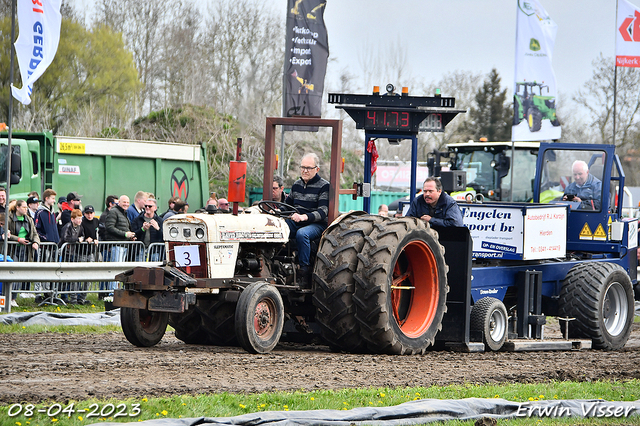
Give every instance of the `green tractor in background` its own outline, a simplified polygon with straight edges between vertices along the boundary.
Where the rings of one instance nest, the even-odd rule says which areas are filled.
[[[542,96],[542,90],[546,88],[548,93],[549,90],[548,85],[534,82],[517,82],[514,97],[514,115],[513,124],[518,125],[523,119],[527,120],[530,132],[535,132],[541,130],[542,119],[548,119],[554,127],[560,125],[556,115],[555,96]]]

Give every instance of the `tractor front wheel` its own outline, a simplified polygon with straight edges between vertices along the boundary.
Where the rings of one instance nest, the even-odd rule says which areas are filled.
[[[280,294],[277,289],[265,282],[257,282],[247,286],[241,294],[236,307],[235,316],[235,334],[241,346],[250,353],[266,353],[272,350],[278,342],[282,333],[284,321],[284,305]]]
[[[519,125],[522,119],[521,114],[521,109],[522,107],[518,104],[518,100],[514,96],[514,102],[513,121],[513,125],[515,126]]]
[[[356,305],[356,318],[359,322],[362,336],[368,343],[369,350],[376,353],[401,354],[422,354],[433,344],[436,334],[442,327],[441,321],[446,311],[446,297],[448,290],[446,277],[447,269],[444,259],[444,248],[439,244],[437,233],[421,220],[414,218],[401,218],[389,220],[377,225],[371,233],[358,257],[358,268],[354,276],[356,284],[353,299]]]
[[[134,345],[140,347],[150,347],[155,345],[161,340],[165,333],[168,322],[168,314],[163,312],[156,312],[133,308],[123,307],[120,312],[122,329],[128,341]]]

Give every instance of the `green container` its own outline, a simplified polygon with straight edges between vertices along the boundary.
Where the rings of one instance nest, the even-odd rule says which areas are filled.
[[[132,201],[136,191],[152,192],[158,201],[158,209],[160,213],[167,209],[167,200],[173,196],[178,196],[187,201],[192,211],[204,206],[209,195],[206,151],[202,145],[158,142],[70,137],[55,137],[49,132],[37,133],[12,133],[12,152],[19,155],[20,163],[19,171],[12,165],[17,183],[10,186],[10,199],[25,199],[30,191],[37,191],[40,197],[45,189],[53,188],[59,197],[74,191],[82,196],[82,206],[93,205],[98,214],[104,209],[105,200],[108,195],[128,195]],[[3,134],[0,140],[0,185],[6,185],[7,134]]]

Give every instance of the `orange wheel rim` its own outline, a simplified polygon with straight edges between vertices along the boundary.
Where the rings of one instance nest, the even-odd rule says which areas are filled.
[[[391,306],[394,318],[399,328],[407,337],[416,338],[424,334],[433,322],[437,311],[439,298],[439,282],[438,265],[434,254],[426,243],[418,240],[408,243],[402,250],[393,268],[390,299]]]

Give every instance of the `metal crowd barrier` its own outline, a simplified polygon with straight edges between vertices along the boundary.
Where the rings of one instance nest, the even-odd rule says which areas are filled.
[[[13,262],[4,269],[0,261],[0,273],[4,282],[13,282],[11,292],[4,291],[6,307],[10,308],[11,293],[20,293],[24,297],[42,297],[40,304],[64,304],[71,300],[85,300],[87,293],[97,293],[105,295],[113,292],[121,284],[115,281],[100,281],[111,279],[120,272],[146,262],[158,263],[164,261],[165,257],[164,243],[154,243],[145,248],[141,241],[109,241],[93,243],[65,243],[59,247],[54,243],[42,243],[30,263],[28,250],[32,250],[31,246],[25,246],[16,242],[8,242],[8,261]],[[50,262],[58,263],[55,267]]]

